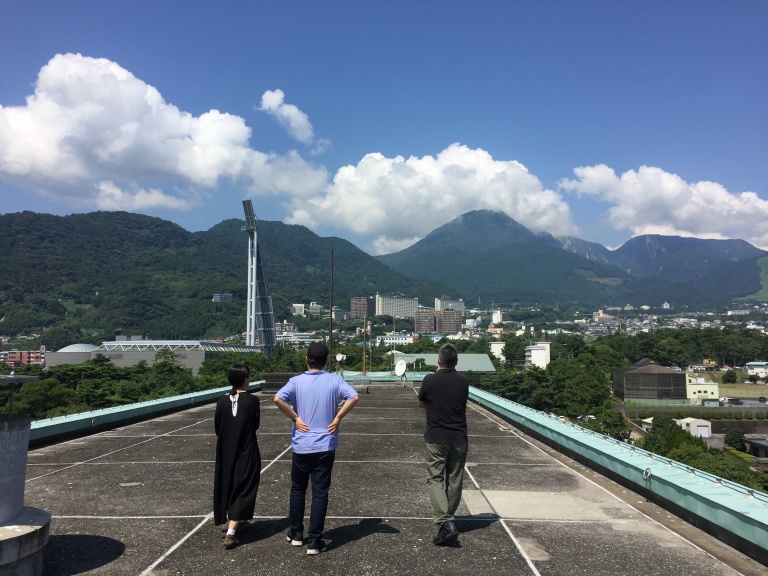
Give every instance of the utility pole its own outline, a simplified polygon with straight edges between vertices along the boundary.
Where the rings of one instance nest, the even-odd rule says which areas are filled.
[[[363,331],[363,367],[362,369],[364,378],[366,374],[366,343],[367,321],[367,310],[364,316]]]
[[[331,364],[330,368],[332,369],[334,356],[333,355],[333,248],[331,248],[330,253],[330,303],[329,326],[329,356]]]

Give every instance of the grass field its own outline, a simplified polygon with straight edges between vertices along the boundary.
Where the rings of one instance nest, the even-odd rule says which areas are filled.
[[[768,257],[763,257],[756,262],[759,264],[761,270],[760,275],[761,289],[757,293],[737,299],[740,300],[749,300],[768,301]]]

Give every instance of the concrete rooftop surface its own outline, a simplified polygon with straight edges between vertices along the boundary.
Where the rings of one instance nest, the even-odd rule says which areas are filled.
[[[213,525],[211,509],[215,443],[213,428],[214,405],[194,408],[106,432],[30,450],[24,505],[44,509],[52,515],[50,538],[44,552],[45,574],[52,576],[83,574],[114,575],[240,574],[289,575],[497,575],[737,575],[768,574],[766,568],[624,488],[530,438],[496,416],[470,403],[468,413],[470,439],[463,500],[458,512],[459,544],[454,547],[435,547],[431,541],[434,534],[423,463],[424,416],[411,387],[372,386],[341,426],[325,534],[328,552],[308,557],[306,547],[292,548],[286,540],[291,453],[290,442],[291,422],[275,408],[271,394],[260,394],[262,472],[253,528],[239,537],[240,547],[224,550],[221,530]]]

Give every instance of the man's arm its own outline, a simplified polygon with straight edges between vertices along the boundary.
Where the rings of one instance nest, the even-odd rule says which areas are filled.
[[[419,400],[418,403],[419,407],[423,409],[424,409],[427,407],[427,403],[425,401]]]
[[[328,427],[329,433],[334,434],[337,432],[339,426],[342,419],[354,408],[357,403],[359,399],[359,395],[357,395],[349,399],[348,399],[336,415],[333,421]]]
[[[284,413],[289,418],[294,421],[295,426],[299,431],[304,432],[310,431],[308,425],[303,422],[291,405],[275,395],[274,401],[280,411]]]

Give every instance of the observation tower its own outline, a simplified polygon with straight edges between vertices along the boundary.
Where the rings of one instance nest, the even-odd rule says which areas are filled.
[[[242,229],[248,233],[248,276],[246,346],[255,346],[271,357],[276,338],[273,308],[271,296],[267,293],[262,261],[256,230],[256,219],[251,200],[244,200],[243,205],[245,214],[246,226]]]

